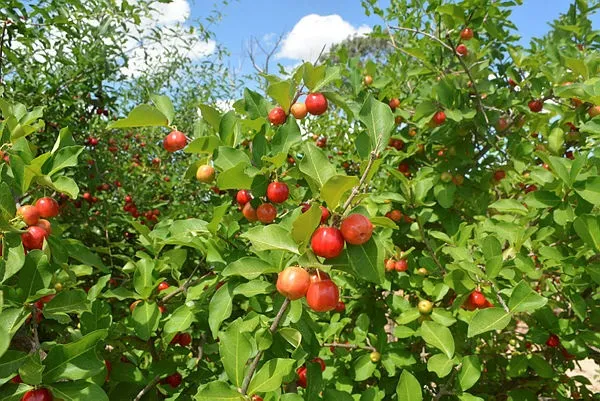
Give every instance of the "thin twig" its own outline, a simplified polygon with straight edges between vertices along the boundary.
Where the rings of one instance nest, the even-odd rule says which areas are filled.
[[[454,49],[447,44],[442,40],[433,35],[423,31],[417,29],[402,27],[389,27],[392,29],[411,32],[429,37],[431,39],[437,42],[444,47],[454,52]]]
[[[505,311],[505,312],[509,313],[510,311],[510,310],[501,296],[500,293],[494,283],[490,281],[490,284],[492,288],[496,294],[496,296],[499,302]]]
[[[134,401],[140,401],[144,395],[150,391],[159,381],[161,377],[157,375],[154,379],[145,386],[137,395],[134,399]]]
[[[263,355],[263,351],[260,351],[255,357],[252,362],[245,377],[244,378],[241,390],[240,390],[243,395],[246,395],[251,380],[254,374]],[[269,331],[274,334],[277,329],[282,318],[290,303],[291,302],[289,298],[286,298],[280,308],[270,327]]]
[[[354,344],[349,344],[333,342],[334,343],[324,343],[320,346],[323,347],[332,347],[350,349],[359,349],[371,351],[373,352],[378,350],[375,347],[371,346],[365,346]]]
[[[441,271],[443,273],[445,273],[445,269],[437,257],[434,250],[425,235],[425,233],[423,225],[419,219],[418,216],[416,220],[422,240],[434,261]]]
[[[209,276],[214,274],[212,271],[200,277],[192,282],[192,278],[195,273],[199,268],[201,264],[198,264],[190,276],[185,283],[172,292],[166,295],[161,301],[162,304],[166,303],[173,297],[177,295],[186,291],[191,286],[199,282],[203,279]]]
[[[2,68],[3,66],[3,58],[4,42],[6,30],[8,23],[8,19],[4,21],[2,31],[0,38],[0,84],[4,83],[3,82]]]

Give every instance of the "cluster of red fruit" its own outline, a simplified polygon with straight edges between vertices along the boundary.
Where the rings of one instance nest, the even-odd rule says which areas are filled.
[[[406,259],[402,259],[396,260],[392,258],[384,260],[385,266],[385,270],[388,271],[393,271],[395,270],[400,272],[404,272],[408,270],[408,262]]]
[[[182,347],[186,347],[190,345],[192,341],[192,336],[188,333],[177,333],[173,338],[170,343],[171,344],[178,344],[182,346]]]
[[[474,34],[473,30],[467,27],[462,30],[461,29],[460,36],[461,40],[465,41],[469,41],[473,38]],[[460,43],[456,48],[456,53],[460,56],[467,56],[468,54],[468,50],[466,46],[467,45]]]
[[[289,197],[289,189],[286,183],[276,181],[270,183],[267,188],[266,198],[272,203],[265,202],[259,205],[256,209],[252,206],[251,201],[253,198],[252,194],[247,190],[239,190],[236,196],[236,201],[242,209],[242,213],[247,220],[251,222],[259,221],[264,224],[269,224],[273,222],[277,215],[277,210],[274,204],[279,204],[285,202]]]
[[[463,307],[466,309],[472,311],[478,309],[483,309],[493,307],[493,305],[490,301],[486,299],[485,295],[479,290],[475,290],[470,294]]]
[[[297,102],[292,105],[289,112],[297,119],[303,119],[309,113],[313,115],[321,115],[328,109],[328,103],[326,97],[321,93],[315,92],[317,93],[309,93],[306,98],[305,103],[299,103]],[[284,124],[287,119],[287,113],[282,107],[278,106],[269,111],[268,118],[270,123],[276,126]]]
[[[302,365],[304,366],[299,367],[296,371],[298,375],[298,379],[296,383],[298,387],[306,388],[307,386],[307,369],[306,365]],[[322,372],[325,370],[326,366],[324,360],[318,357],[313,359],[310,362],[319,364]]]
[[[399,222],[403,220],[407,223],[411,223],[413,221],[411,217],[402,213],[400,210],[395,209],[388,212],[384,216],[395,222]]]
[[[351,214],[343,220],[339,228],[331,226],[323,226],[318,228],[313,234],[311,240],[311,248],[316,255],[326,258],[334,258],[340,255],[344,247],[344,242],[353,245],[361,245],[367,242],[371,238],[374,227],[368,218],[360,214]]]
[[[123,207],[124,211],[129,213],[133,218],[138,218],[143,215],[149,222],[156,222],[161,211],[157,209],[149,210],[141,214],[138,209],[135,203],[130,195],[126,195],[124,199],[125,203]]]
[[[25,250],[42,249],[44,241],[50,235],[52,231],[50,222],[45,219],[56,217],[59,213],[59,205],[55,200],[49,197],[45,197],[37,200],[36,205],[23,205],[18,209],[17,214],[28,227],[25,233],[21,235],[22,242]]]
[[[296,300],[305,297],[308,305],[311,309],[317,312],[325,312],[333,310],[340,312],[345,311],[345,304],[339,300],[339,289],[327,273],[317,271],[310,275],[306,270],[299,266],[290,266],[279,273],[276,285],[278,292],[291,300]]]

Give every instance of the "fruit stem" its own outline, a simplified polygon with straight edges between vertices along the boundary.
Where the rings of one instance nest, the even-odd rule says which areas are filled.
[[[243,381],[242,387],[239,391],[244,395],[246,395],[251,380],[254,374],[263,355],[263,351],[260,351],[255,357],[252,362],[246,375]],[[273,335],[278,327],[283,316],[287,309],[290,304],[291,300],[286,297],[280,309],[274,319],[269,329],[269,330]]]

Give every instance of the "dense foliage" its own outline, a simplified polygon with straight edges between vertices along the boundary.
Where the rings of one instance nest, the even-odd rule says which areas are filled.
[[[32,8],[14,0],[2,9],[2,95],[0,105],[0,399],[5,400],[358,400],[362,401],[596,399],[586,377],[566,375],[582,359],[600,360],[600,156],[600,95],[598,36],[588,19],[600,6],[579,0],[553,24],[551,33],[522,48],[509,15],[516,1],[469,0],[457,1],[394,0],[383,10],[373,1],[362,1],[366,12],[383,20],[369,38],[356,38],[286,75],[265,75],[266,93],[244,88],[241,98],[226,107],[238,84],[228,85],[220,54],[201,66],[187,60],[148,72],[131,82],[122,75],[125,31],[150,12],[147,3],[119,4],[100,26],[88,21],[109,2],[43,2]],[[39,50],[58,46],[56,62],[34,59]],[[44,41],[44,26],[60,26],[59,41]],[[100,32],[112,39],[77,47]],[[200,27],[204,39],[213,37],[206,26]]]

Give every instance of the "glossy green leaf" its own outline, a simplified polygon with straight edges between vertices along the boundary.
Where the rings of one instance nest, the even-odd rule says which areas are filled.
[[[219,351],[225,371],[230,380],[235,386],[240,387],[243,383],[246,364],[252,353],[251,337],[249,333],[240,332],[236,325],[232,325],[229,330],[220,334]]]
[[[407,370],[403,370],[399,381],[396,389],[396,393],[399,400],[406,401],[422,401],[423,397],[422,392],[421,385],[417,379]]]
[[[132,322],[134,331],[136,336],[143,340],[149,340],[152,335],[154,334],[159,324],[161,314],[156,303],[142,302],[136,306],[132,314]]]
[[[118,128],[147,127],[157,127],[161,126],[166,127],[169,125],[169,120],[161,111],[152,105],[143,104],[136,107],[128,114],[127,118],[122,119],[109,123],[107,128],[111,129]]]
[[[448,358],[452,358],[454,355],[455,347],[453,335],[448,328],[436,322],[425,320],[421,326],[421,336],[428,344],[437,348],[443,352]]]
[[[507,326],[511,319],[511,314],[506,312],[501,308],[488,308],[477,310],[469,323],[467,336],[472,337],[485,332],[493,330],[502,330]]]
[[[462,365],[458,375],[458,379],[461,389],[465,391],[472,387],[479,379],[481,375],[481,364],[478,357],[472,355],[470,356],[465,356],[462,360]]]
[[[525,280],[521,280],[514,289],[509,300],[508,307],[512,313],[525,312],[530,313],[544,306],[549,300],[535,292]]]
[[[257,371],[250,382],[248,390],[248,394],[263,393],[277,390],[281,386],[283,379],[292,369],[295,364],[295,360],[291,359],[276,358],[268,361]]]

